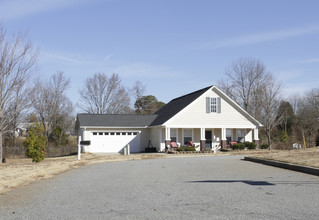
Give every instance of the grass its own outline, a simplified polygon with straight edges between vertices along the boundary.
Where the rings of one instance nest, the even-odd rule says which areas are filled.
[[[278,161],[283,162],[300,165],[314,167],[319,168],[319,148],[310,148],[310,149],[303,150],[305,149],[295,150],[288,150],[284,151],[274,150],[272,151],[266,150],[262,153],[257,154],[253,154],[254,157],[265,159]]]

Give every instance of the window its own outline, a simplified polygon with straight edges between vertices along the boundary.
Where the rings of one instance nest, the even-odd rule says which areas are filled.
[[[183,138],[184,144],[188,144],[189,141],[192,141],[192,129],[184,129],[183,132]]]
[[[171,142],[177,142],[177,129],[170,129],[170,138]]]
[[[99,132],[99,135],[103,135],[103,132]]]
[[[93,135],[97,135],[97,132],[93,132]]]
[[[241,143],[245,142],[245,130],[241,129],[238,129],[237,132],[237,136],[238,140],[236,141],[241,142],[243,142]]]
[[[210,110],[210,112],[215,113],[217,112],[217,98],[211,98],[210,107],[211,112]]]
[[[232,140],[232,130],[228,129],[226,131],[226,136],[227,144],[229,145]]]
[[[221,98],[219,97],[206,97],[206,113],[221,113]]]

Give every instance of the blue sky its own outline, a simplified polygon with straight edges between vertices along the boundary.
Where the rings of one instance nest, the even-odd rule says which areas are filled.
[[[237,58],[246,57],[260,59],[275,76],[279,80],[283,82],[285,95],[291,95],[308,91],[312,88],[318,88],[319,82],[319,0],[240,0],[90,0],[0,0],[0,18],[9,34],[19,31],[27,31],[34,46],[40,49],[39,74],[44,77],[49,76],[61,69],[71,81],[71,86],[68,92],[69,97],[76,103],[79,98],[79,91],[86,78],[98,72],[109,74],[115,73],[119,74],[125,86],[131,87],[137,79],[148,87],[145,95],[152,94],[165,103],[176,97],[216,83],[223,77],[225,69]]]

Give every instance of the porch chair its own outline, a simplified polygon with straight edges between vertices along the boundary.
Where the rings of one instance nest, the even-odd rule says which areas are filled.
[[[178,146],[176,142],[171,142],[170,146],[172,147],[170,148],[176,150],[174,149],[178,148]]]

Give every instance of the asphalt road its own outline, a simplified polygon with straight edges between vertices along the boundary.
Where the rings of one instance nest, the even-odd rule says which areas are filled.
[[[241,160],[242,156],[204,156],[206,157],[178,158],[149,160],[107,163],[87,166],[59,175],[53,179],[41,181],[7,193],[0,196],[0,219],[319,219],[319,177]]]

